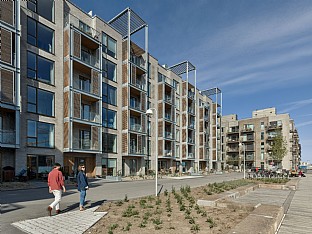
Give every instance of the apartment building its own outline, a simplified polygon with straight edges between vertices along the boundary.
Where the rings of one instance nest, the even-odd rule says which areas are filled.
[[[222,146],[226,152],[226,159],[228,165],[236,166],[240,168],[245,157],[246,168],[258,167],[266,169],[273,165],[286,169],[291,169],[299,165],[301,155],[300,154],[300,147],[298,134],[293,121],[288,114],[277,114],[275,108],[266,108],[268,109],[257,110],[252,112],[252,118],[238,120],[236,115],[222,116],[222,122],[223,136],[225,140]],[[282,161],[276,161],[272,155],[272,146],[274,138],[278,134],[282,135],[287,145],[287,153]]]
[[[155,170],[155,160],[157,156],[159,170],[175,172],[192,170],[221,169],[225,161],[221,153],[220,123],[221,119],[220,104],[211,97],[221,92],[219,89],[200,91],[196,85],[196,67],[188,61],[182,62],[172,66],[163,66],[148,52],[148,24],[132,10],[127,8],[108,22],[81,9],[69,1],[57,1],[52,0],[40,1],[30,1],[1,1],[0,28],[1,41],[0,48],[1,106],[0,167],[13,166],[16,174],[26,168],[29,178],[45,178],[55,161],[62,164],[65,175],[74,176],[80,163],[85,163],[88,176],[114,177],[146,173],[150,170]],[[145,39],[142,46],[133,40],[132,35],[143,31]],[[151,108],[156,113],[152,116],[147,116],[146,111]]]
[[[20,8],[19,1],[1,1],[0,4],[0,182],[3,178],[2,169],[15,164],[15,151],[20,145],[20,66],[20,39],[21,33],[19,24],[20,18],[20,14],[19,12]]]

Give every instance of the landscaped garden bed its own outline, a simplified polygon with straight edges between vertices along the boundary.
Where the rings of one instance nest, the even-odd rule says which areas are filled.
[[[151,196],[136,199],[128,200],[126,196],[123,200],[105,203],[97,211],[105,211],[109,213],[85,233],[88,233],[157,233],[226,233],[238,223],[242,221],[249,213],[251,209],[245,209],[210,207],[197,206],[197,200],[201,198],[208,198],[216,194],[250,184],[252,182],[241,180],[221,183],[216,183],[192,189],[188,186],[179,188],[173,188],[169,191],[165,190],[159,197]]]

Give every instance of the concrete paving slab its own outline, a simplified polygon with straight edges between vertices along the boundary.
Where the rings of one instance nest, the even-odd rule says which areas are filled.
[[[81,211],[66,212],[66,213],[53,216],[49,216],[12,223],[12,225],[27,233],[31,234],[52,233],[57,233],[61,234],[72,233],[82,234],[84,232],[98,221],[98,220],[108,213],[106,212],[94,212],[99,207],[97,206],[92,208]]]

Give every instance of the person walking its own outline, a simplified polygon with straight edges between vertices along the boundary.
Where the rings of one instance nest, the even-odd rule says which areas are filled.
[[[82,211],[84,210],[84,206],[86,194],[86,190],[90,189],[89,188],[87,178],[85,172],[85,166],[86,165],[80,164],[78,168],[79,172],[77,176],[78,191],[80,192],[80,206],[79,204],[80,211]]]
[[[60,170],[61,165],[59,163],[55,163],[54,166],[53,170],[49,173],[48,178],[49,193],[53,193],[53,194],[55,198],[54,202],[53,202],[48,206],[47,210],[49,215],[51,216],[51,213],[54,207],[55,207],[56,211],[56,215],[60,213],[60,203],[62,195],[62,192],[66,193],[66,189],[64,185],[64,181],[62,172]]]

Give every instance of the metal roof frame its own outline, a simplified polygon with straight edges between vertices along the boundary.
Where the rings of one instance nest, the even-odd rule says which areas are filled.
[[[128,30],[129,22],[130,24],[130,35],[134,34],[135,33],[143,28],[147,26],[147,23],[131,9],[130,8],[126,8],[125,10],[120,13],[108,22],[109,26],[110,25],[122,35],[123,39],[127,38],[129,33]]]
[[[202,94],[208,97],[214,95],[221,93],[221,90],[219,88],[215,87],[216,88],[213,88],[201,91],[201,95]]]
[[[170,70],[179,76],[186,73],[196,70],[196,67],[188,61],[184,61],[184,62],[179,63],[170,67],[169,66],[169,70]]]

